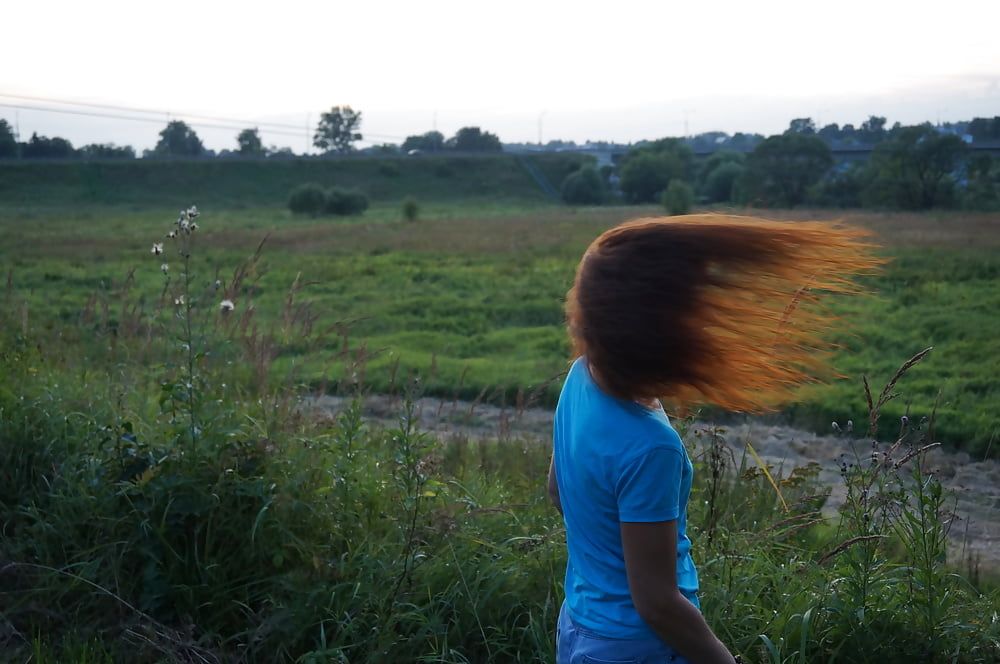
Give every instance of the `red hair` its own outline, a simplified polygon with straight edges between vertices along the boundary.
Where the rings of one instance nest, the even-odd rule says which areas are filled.
[[[711,214],[634,220],[606,231],[591,244],[581,260],[566,303],[567,325],[575,355],[585,355],[607,391],[623,399],[663,398],[680,407],[707,402],[735,411],[764,411],[790,399],[797,387],[825,373],[829,344],[822,339],[833,320],[816,305],[823,294],[858,292],[857,276],[874,272],[884,261],[877,256],[868,231],[830,223],[768,221],[755,218]]]

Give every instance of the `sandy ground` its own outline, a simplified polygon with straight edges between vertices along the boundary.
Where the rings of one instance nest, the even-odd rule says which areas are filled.
[[[938,476],[953,496],[956,518],[950,530],[951,544],[949,556],[957,565],[971,553],[984,570],[1000,571],[1000,462],[975,460],[965,453],[938,449],[927,452],[926,466]],[[725,439],[739,459],[747,439],[772,470],[786,476],[793,468],[814,462],[820,465],[819,479],[833,488],[825,510],[832,516],[845,497],[840,472],[841,459],[853,460],[856,454],[864,457],[872,452],[870,442],[847,434],[824,436],[788,427],[753,420],[740,424],[719,425]],[[422,398],[415,404],[421,428],[443,439],[455,437],[478,439],[534,439],[546,444],[551,440],[552,410],[528,409],[521,411],[468,402]],[[394,427],[397,423],[402,406],[398,397],[368,396],[364,404],[364,418],[373,423]],[[324,396],[308,400],[304,407],[324,417],[334,416],[350,404],[344,397]],[[713,429],[717,424],[696,422],[692,429]]]

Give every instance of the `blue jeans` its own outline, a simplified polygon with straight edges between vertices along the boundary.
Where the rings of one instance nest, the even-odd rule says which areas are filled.
[[[637,639],[614,639],[598,635],[575,624],[572,620],[564,602],[561,609],[557,629],[557,664],[689,664],[686,660],[659,638]]]

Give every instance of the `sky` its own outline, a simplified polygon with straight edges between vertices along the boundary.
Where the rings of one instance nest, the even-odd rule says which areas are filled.
[[[0,114],[26,139],[32,132],[69,137],[74,143],[107,142],[151,148],[167,118],[188,119],[210,149],[235,148],[235,129],[209,127],[189,114],[294,125],[283,133],[262,131],[265,142],[302,151],[309,145],[308,126],[333,105],[349,105],[362,112],[365,143],[393,142],[435,128],[448,136],[465,125],[481,126],[508,142],[608,140],[622,142],[711,131],[776,133],[786,128],[790,118],[810,116],[818,123],[860,123],[872,113],[906,124],[1000,115],[1000,0],[857,0],[659,1],[520,0],[490,1],[286,0],[282,2],[158,0],[33,0],[4,6],[0,59]],[[110,112],[36,100],[66,100],[155,110],[144,122],[37,111],[38,107]]]

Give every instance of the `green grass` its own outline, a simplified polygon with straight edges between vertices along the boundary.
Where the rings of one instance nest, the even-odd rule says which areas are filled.
[[[169,261],[172,289],[181,277],[181,258],[149,254],[187,200],[160,205],[19,205],[0,208],[0,262],[10,282],[0,294],[0,651],[17,661],[478,662],[550,662],[566,554],[560,518],[548,504],[542,483],[550,456],[545,441],[437,441],[415,430],[404,407],[396,429],[365,424],[353,408],[333,422],[299,416],[295,402],[305,385],[508,400],[533,396],[551,405],[567,358],[560,303],[582,249],[601,229],[655,208],[566,209],[528,200],[427,200],[419,222],[403,222],[397,202],[377,201],[363,218],[298,219],[277,207],[203,203],[193,266],[191,335],[184,312],[164,297],[160,262]],[[815,465],[776,480],[783,501],[749,458],[729,458],[713,433],[684,432],[696,466],[689,520],[706,619],[729,646],[752,662],[994,662],[1000,655],[1000,600],[994,587],[944,565],[949,499],[916,464],[911,482],[864,462],[844,472],[848,498],[837,519],[820,517],[829,489],[817,483]],[[886,250],[896,259],[872,283],[876,296],[837,303],[845,322],[835,365],[851,378],[816,390],[787,415],[826,428],[830,419],[865,419],[858,377],[867,372],[877,389],[915,351],[933,343],[938,350],[908,374],[882,419],[890,429],[902,406],[911,401],[915,420],[941,395],[937,429],[952,443],[983,451],[996,428],[997,348],[993,334],[1000,263],[986,234],[972,248],[956,241],[984,218],[874,215],[853,220],[885,230],[905,221],[909,234]],[[221,318],[214,278],[226,281],[267,235],[266,250],[233,292],[237,310]],[[908,442],[920,446],[931,433],[917,423]],[[286,299],[295,282],[297,306]]]
[[[419,371],[429,392],[444,396],[510,401],[533,396],[544,405],[553,405],[568,355],[560,303],[571,281],[576,261],[589,241],[609,225],[642,214],[657,214],[656,208],[571,209],[520,202],[429,202],[424,205],[420,222],[404,222],[396,204],[378,203],[362,218],[305,220],[273,207],[238,209],[205,205],[196,273],[204,284],[214,279],[217,269],[229,270],[267,237],[263,269],[255,287],[236,297],[238,307],[253,304],[265,317],[278,310],[295,278],[306,284],[301,295],[318,315],[319,327],[349,321],[348,346],[355,351],[364,345],[362,376],[373,391],[388,391],[410,372]],[[924,346],[935,346],[933,354],[913,374],[907,396],[887,406],[882,433],[889,435],[908,406],[915,417],[929,415],[937,402],[937,433],[947,443],[982,455],[1000,431],[1000,342],[995,335],[1000,299],[1000,259],[991,236],[982,236],[980,246],[954,246],[935,237],[932,242],[909,239],[893,247],[894,235],[885,235],[890,263],[882,276],[870,280],[875,295],[836,302],[843,324],[835,339],[842,345],[833,362],[844,378],[805,392],[801,403],[786,409],[793,421],[827,431],[832,420],[863,419],[862,375],[884,375]],[[68,335],[93,336],[98,315],[81,315],[90,300],[113,303],[128,271],[135,269],[133,294],[145,292],[149,308],[161,284],[160,259],[150,255],[149,246],[161,238],[175,214],[171,208],[116,206],[34,207],[0,208],[0,263],[11,273],[15,297],[25,300],[32,325],[74,324]],[[335,386],[358,370],[341,356],[344,340],[331,332],[327,346],[285,348],[275,365],[314,385]],[[921,226],[941,233],[938,217],[903,216],[914,235]],[[878,229],[897,223],[899,217],[870,215],[855,220]],[[969,223],[983,220],[956,215],[952,232],[960,238]],[[108,317],[114,324],[117,304],[110,306]]]

